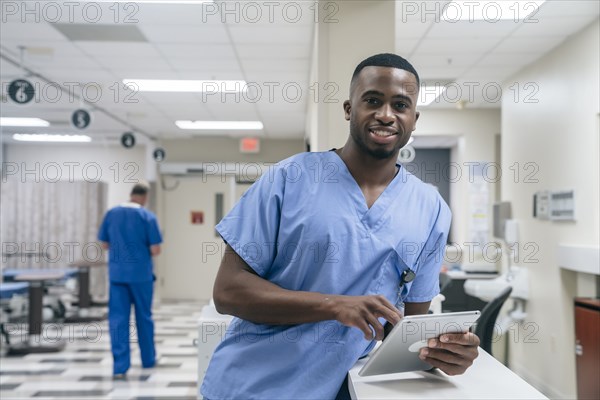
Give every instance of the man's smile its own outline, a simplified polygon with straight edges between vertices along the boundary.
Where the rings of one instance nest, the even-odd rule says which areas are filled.
[[[370,132],[377,136],[382,137],[387,137],[398,134],[397,130],[394,129],[390,127],[386,127],[378,126],[377,127],[373,127],[369,128],[369,132]]]

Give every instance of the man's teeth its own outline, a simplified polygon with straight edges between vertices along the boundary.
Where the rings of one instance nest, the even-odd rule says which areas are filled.
[[[394,132],[385,131],[381,130],[372,130],[373,133],[378,136],[385,137],[386,137],[390,136],[394,134]]]

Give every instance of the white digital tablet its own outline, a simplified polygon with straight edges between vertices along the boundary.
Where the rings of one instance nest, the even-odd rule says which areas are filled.
[[[446,333],[465,333],[476,322],[480,315],[479,311],[462,312],[408,316],[402,319],[391,331],[380,346],[372,352],[367,362],[359,372],[359,376],[368,376],[430,369],[433,367],[419,358],[419,351],[422,347],[426,347],[428,339],[435,338]]]

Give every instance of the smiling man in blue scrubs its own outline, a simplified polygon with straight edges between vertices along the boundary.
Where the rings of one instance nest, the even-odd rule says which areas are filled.
[[[214,287],[214,301],[220,312],[236,316],[224,339],[215,351],[201,388],[201,394],[208,399],[330,399],[347,397],[346,377],[348,370],[384,336],[383,322],[397,323],[402,316],[401,304],[405,315],[427,313],[431,299],[439,293],[438,277],[451,219],[450,210],[435,189],[417,179],[396,162],[399,150],[406,145],[419,117],[416,108],[419,84],[418,74],[409,62],[395,54],[380,54],[368,58],[357,66],[351,80],[350,99],[343,103],[345,118],[350,121],[350,135],[343,148],[324,152],[302,153],[281,162],[257,181],[216,228],[228,245]],[[444,336],[421,352],[420,357],[449,374],[462,374],[477,356],[478,338],[471,333]],[[402,273],[410,270],[417,276],[399,290]]]
[[[156,362],[156,356],[154,340],[154,325],[151,312],[154,281],[152,257],[159,254],[162,240],[156,217],[153,213],[143,207],[147,200],[150,185],[140,182],[133,187],[129,201],[109,210],[105,216],[98,234],[98,239],[102,242],[105,249],[109,249],[109,278],[110,282],[109,299],[109,327],[114,364],[113,369],[114,378],[123,379],[130,366],[129,326],[131,305],[134,304],[137,334],[143,368],[153,367]]]

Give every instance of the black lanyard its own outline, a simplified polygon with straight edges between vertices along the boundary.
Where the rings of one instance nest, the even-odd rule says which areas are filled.
[[[402,290],[405,284],[410,282],[413,281],[416,276],[415,272],[410,269],[406,269],[401,275],[401,278],[399,283],[397,300],[395,306],[398,308],[404,308],[404,307],[401,296],[402,294]]]

